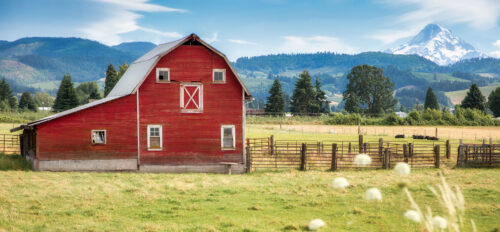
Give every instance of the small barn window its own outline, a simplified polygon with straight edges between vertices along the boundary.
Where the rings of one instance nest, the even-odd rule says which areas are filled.
[[[202,84],[198,83],[185,83],[180,85],[180,102],[181,112],[186,113],[202,113],[203,111],[203,88]]]
[[[170,72],[169,68],[157,68],[156,71],[156,82],[159,83],[166,83],[170,82]]]
[[[106,144],[106,130],[92,130],[91,132],[91,136],[92,144]]]
[[[162,126],[160,125],[148,125],[148,150],[161,150],[162,148]]]
[[[224,69],[214,69],[213,72],[213,82],[216,83],[225,83],[226,81],[226,70]]]
[[[225,125],[221,126],[221,147],[223,150],[226,149],[230,150],[231,149],[235,149],[235,126],[233,125]]]

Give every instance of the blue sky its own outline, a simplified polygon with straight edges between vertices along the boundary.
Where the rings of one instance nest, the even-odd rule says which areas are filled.
[[[329,51],[341,53],[357,53],[365,51],[378,51],[397,46],[406,41],[429,23],[436,23],[451,30],[455,34],[487,54],[500,57],[500,0],[310,0],[306,1],[278,0],[192,0],[178,1],[140,0],[43,0],[36,1],[16,0],[0,0],[0,40],[15,40],[22,37],[35,36],[79,37],[91,39],[109,45],[130,41],[150,41],[156,43],[168,42],[194,32],[223,52],[232,60],[242,56],[252,56],[266,54]]]

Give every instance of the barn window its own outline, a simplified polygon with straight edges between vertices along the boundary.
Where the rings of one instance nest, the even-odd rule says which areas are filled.
[[[91,132],[91,136],[92,144],[106,144],[106,130],[92,130]]]
[[[157,68],[156,71],[156,82],[159,83],[166,83],[170,82],[170,72],[169,68]]]
[[[148,125],[148,150],[161,150],[162,148],[162,126],[160,125]]]
[[[185,83],[180,85],[180,102],[181,112],[186,113],[202,113],[203,111],[203,86],[199,83],[188,83],[190,84]]]
[[[213,72],[213,82],[216,83],[225,83],[226,81],[226,70],[224,69],[214,69]]]
[[[233,125],[225,125],[221,126],[221,148],[224,149],[234,149],[235,147],[235,126]]]

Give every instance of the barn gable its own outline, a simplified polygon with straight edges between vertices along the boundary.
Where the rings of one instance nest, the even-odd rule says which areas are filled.
[[[148,75],[156,65],[161,58],[185,43],[199,43],[220,56],[224,59],[244,90],[246,99],[251,99],[251,94],[243,83],[241,79],[238,75],[225,55],[211,46],[207,43],[200,39],[197,35],[194,33],[182,39],[160,45],[133,62],[125,74],[115,86],[108,96],[113,97],[126,95],[135,93]]]

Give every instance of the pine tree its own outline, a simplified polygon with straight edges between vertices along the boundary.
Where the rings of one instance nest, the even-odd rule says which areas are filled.
[[[63,78],[57,93],[53,108],[55,112],[67,110],[75,107],[79,105],[79,102],[73,84],[70,74],[66,74]]]
[[[472,84],[466,96],[463,100],[461,104],[462,109],[463,108],[471,108],[478,109],[482,111],[486,111],[485,102],[485,97],[484,97],[476,84]]]
[[[278,115],[283,115],[285,111],[285,105],[284,94],[282,90],[282,87],[279,80],[276,78],[273,83],[270,89],[269,90],[269,94],[270,94],[267,98],[267,102],[265,108],[265,112],[269,114]]]
[[[106,73],[105,84],[104,92],[104,96],[107,96],[111,91],[118,81],[118,74],[114,67],[113,68],[113,64],[110,64],[107,69]]]
[[[11,109],[15,109],[17,106],[17,98],[13,95],[9,85],[6,81],[4,77],[1,82],[0,80],[0,101],[5,101],[9,104],[9,108]]]
[[[435,95],[431,87],[429,87],[427,91],[424,105],[424,109],[439,109],[439,104]]]
[[[119,70],[117,76],[118,74],[118,80],[121,79],[121,78],[125,72],[126,72],[129,67],[129,65],[125,62],[121,65],[119,65]]]
[[[316,103],[316,94],[311,82],[311,78],[308,71],[304,70],[299,76],[299,78],[296,82],[294,91],[291,100],[291,112],[298,114],[309,114],[315,111]]]
[[[19,104],[19,108],[23,110],[26,110],[37,111],[37,107],[30,93],[28,92],[24,92],[21,97]]]
[[[498,87],[493,91],[492,91],[488,97],[488,105],[490,109],[495,117],[500,117],[500,87]]]
[[[318,109],[318,113],[326,113],[328,108],[327,109],[328,105],[326,99],[326,95],[324,91],[322,90],[321,89],[321,82],[320,82],[318,77],[316,77],[315,87],[316,97],[316,102]]]

